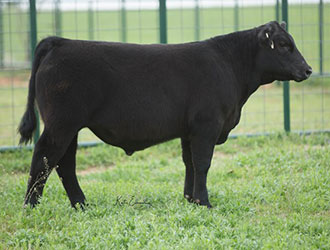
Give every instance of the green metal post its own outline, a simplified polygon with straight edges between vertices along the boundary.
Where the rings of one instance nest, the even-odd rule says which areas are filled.
[[[277,22],[280,22],[280,4],[279,0],[276,0],[275,11],[275,17]]]
[[[30,37],[31,53],[32,57],[31,55],[32,64],[33,63],[34,53],[37,43],[37,31],[36,12],[36,1],[34,0],[30,0]],[[39,114],[37,108],[35,108],[35,111],[37,119],[37,124],[34,136],[34,143],[36,143],[39,138],[40,134],[40,127]]]
[[[166,44],[167,42],[167,26],[166,9],[166,0],[159,0],[159,17],[160,35],[160,43],[162,43]]]
[[[4,39],[3,28],[3,18],[2,9],[3,5],[1,1],[0,3],[0,67],[2,68],[4,65],[4,41],[3,37]]]
[[[94,26],[93,28],[94,24],[94,19],[92,5],[92,1],[89,1],[88,16],[88,38],[89,40],[93,40],[94,38],[94,31],[93,33]]]
[[[275,18],[277,22],[280,22],[280,1],[278,0],[276,0],[275,11]],[[276,81],[276,85],[279,86],[280,84],[280,82],[278,81]]]
[[[126,35],[127,31],[126,18],[126,11],[125,0],[121,0],[121,40],[122,42],[126,42],[127,40],[127,33]]]
[[[60,9],[59,5],[60,7],[60,0],[56,0],[55,3],[55,32],[56,36],[61,36],[62,34],[61,30],[62,24],[62,18]]]
[[[284,128],[286,132],[290,132],[290,92],[289,83],[288,81],[284,81],[283,84],[283,95],[284,115]],[[282,0],[282,18],[286,23],[286,29],[288,30],[289,23],[288,22],[288,1],[286,0]]]
[[[200,21],[199,4],[199,0],[195,0],[195,41],[198,41],[200,38]]]
[[[319,3],[319,72],[322,76],[323,72],[323,0],[320,0]]]
[[[235,0],[234,15],[234,25],[235,31],[238,31],[239,29],[239,9],[238,0]]]

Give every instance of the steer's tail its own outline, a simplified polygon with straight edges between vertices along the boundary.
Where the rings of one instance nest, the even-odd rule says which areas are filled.
[[[43,59],[49,52],[53,47],[59,45],[63,38],[55,37],[49,37],[42,40],[38,45],[35,51],[30,80],[29,82],[28,97],[26,110],[22,118],[19,126],[18,131],[21,136],[19,144],[25,144],[31,141],[33,133],[36,128],[37,121],[35,111],[35,79],[38,68]]]

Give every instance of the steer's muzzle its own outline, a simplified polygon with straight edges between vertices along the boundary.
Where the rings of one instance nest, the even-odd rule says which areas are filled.
[[[307,79],[312,73],[312,69],[309,65],[305,65],[308,67],[306,67],[302,70],[296,73],[294,77],[294,80],[298,82],[300,82]]]

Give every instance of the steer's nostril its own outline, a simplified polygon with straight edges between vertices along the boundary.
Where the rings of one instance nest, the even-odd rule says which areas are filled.
[[[306,75],[309,76],[312,74],[312,68],[308,68],[306,71]]]

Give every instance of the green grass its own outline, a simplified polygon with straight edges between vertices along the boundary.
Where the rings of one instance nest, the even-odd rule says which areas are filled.
[[[85,212],[75,210],[71,208],[63,188],[56,174],[52,174],[46,186],[44,195],[38,208],[33,210],[22,208],[31,151],[25,150],[0,154],[0,248],[59,249],[79,248],[84,249],[228,249],[330,249],[330,225],[330,134],[317,134],[302,137],[295,135],[278,134],[274,136],[232,139],[222,146],[217,146],[209,174],[208,183],[211,203],[215,206],[212,210],[187,203],[183,198],[184,167],[182,162],[179,141],[176,140],[156,146],[128,157],[119,149],[103,145],[78,150],[78,173],[91,166],[98,167],[89,173],[79,174],[79,179],[90,205]],[[152,205],[129,205],[131,199],[150,203]],[[115,203],[120,196],[122,204]]]
[[[28,13],[12,5],[11,9],[3,8],[5,62],[21,65],[17,70],[10,70],[0,71],[0,146],[11,145],[17,145],[19,139],[16,132],[17,127],[25,107],[27,93],[26,88],[30,71],[22,70],[29,61],[28,51],[29,47],[28,34]],[[330,77],[314,78],[303,83],[291,83],[291,120],[292,130],[321,130],[330,128]],[[241,122],[233,133],[247,133],[283,131],[283,110],[282,89],[273,84],[257,91],[249,101],[244,109]],[[306,5],[289,5],[289,29],[302,53],[315,72],[319,72],[318,5],[304,4]],[[158,10],[142,10],[140,11],[127,11],[127,42],[144,43],[159,43]],[[216,8],[212,9],[200,8],[200,39],[208,38],[216,35],[234,32],[234,8]],[[168,23],[168,42],[173,43],[193,41],[195,37],[194,9],[171,9],[167,11]],[[93,38],[96,40],[121,41],[121,34],[120,11],[94,11],[94,21]],[[62,16],[62,36],[71,38],[88,39],[88,16],[86,11],[63,11]],[[275,6],[259,6],[255,7],[240,7],[239,12],[239,29],[251,28],[275,19]],[[38,40],[55,33],[54,26],[54,12],[38,12],[37,20],[38,32]],[[324,72],[330,72],[330,50],[326,50],[330,42],[330,4],[326,3],[324,7]],[[80,141],[87,141],[96,140],[95,136],[85,130],[80,137]]]

